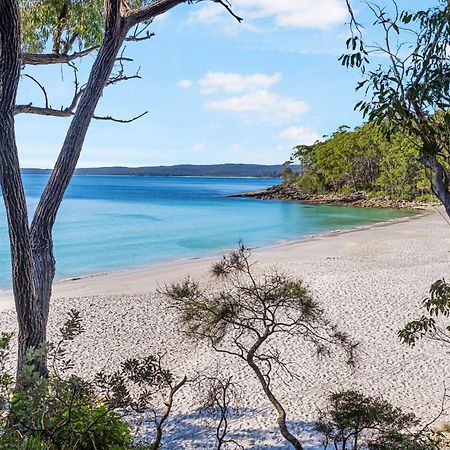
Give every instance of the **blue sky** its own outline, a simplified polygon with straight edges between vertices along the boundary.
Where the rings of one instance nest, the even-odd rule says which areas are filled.
[[[181,5],[158,19],[150,27],[157,35],[149,41],[128,44],[125,54],[135,60],[126,66],[130,75],[140,67],[141,80],[132,80],[106,89],[96,114],[128,119],[148,109],[148,114],[131,125],[93,120],[78,167],[123,165],[132,166],[191,163],[202,164],[233,162],[270,164],[281,163],[288,159],[294,145],[310,143],[344,124],[354,126],[361,123],[361,116],[352,109],[358,98],[353,89],[360,76],[357,71],[344,69],[338,61],[348,35],[347,14],[344,0],[233,0],[234,10],[245,19],[241,26],[218,5],[206,1],[195,5]],[[70,119],[22,115],[17,117],[17,137],[22,167],[52,167],[61,146]],[[72,94],[72,72],[64,66],[26,68],[28,72],[45,84],[53,107],[66,105]],[[42,104],[42,95],[34,84],[25,78],[20,85],[19,103]],[[79,79],[85,80],[94,57],[89,56],[79,63]],[[359,17],[370,33],[371,19],[360,5],[356,7]],[[400,4],[411,6],[415,1],[402,0]]]

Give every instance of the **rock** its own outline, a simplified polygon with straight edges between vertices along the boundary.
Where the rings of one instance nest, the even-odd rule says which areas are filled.
[[[256,198],[264,200],[283,200],[303,202],[303,203],[318,204],[349,205],[361,207],[389,208],[406,209],[422,209],[431,205],[430,204],[421,202],[412,202],[401,200],[393,200],[388,196],[373,198],[369,198],[365,192],[360,192],[345,194],[336,194],[338,193],[312,195],[303,193],[295,185],[286,185],[280,184],[261,190],[231,195],[231,197],[241,197]]]

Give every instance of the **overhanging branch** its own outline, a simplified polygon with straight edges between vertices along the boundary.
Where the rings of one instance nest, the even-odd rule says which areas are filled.
[[[61,64],[68,63],[74,60],[84,57],[93,52],[99,48],[99,46],[94,46],[79,52],[75,52],[70,54],[65,54],[49,53],[45,54],[25,53],[22,54],[22,65],[42,65]]]
[[[49,107],[39,107],[35,106],[30,103],[26,105],[16,105],[14,112],[15,115],[24,113],[44,116],[59,117],[65,118],[73,116],[75,114],[74,110],[69,108],[61,109],[57,109]],[[116,118],[112,116],[98,116],[94,115],[93,118],[97,120],[110,121],[121,123],[130,123],[135,121],[147,114],[148,114],[148,110],[138,115],[129,119],[122,119]]]
[[[144,22],[151,20],[155,17],[163,14],[178,5],[184,3],[198,3],[201,1],[211,1],[221,5],[240,23],[243,19],[238,16],[232,11],[230,2],[227,0],[157,0],[157,1],[138,10],[127,12],[124,16],[130,28]]]

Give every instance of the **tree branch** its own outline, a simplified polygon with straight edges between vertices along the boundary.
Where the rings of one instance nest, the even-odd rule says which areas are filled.
[[[68,117],[72,117],[75,113],[72,108],[69,107],[64,109],[57,109],[49,107],[41,107],[33,106],[31,103],[27,105],[16,105],[14,115],[21,114],[31,114],[44,116],[59,117],[67,118]],[[148,110],[138,115],[129,119],[121,119],[115,118],[111,116],[98,116],[94,115],[92,119],[107,121],[111,121],[119,123],[130,123],[148,114]]]
[[[97,120],[112,121],[118,123],[124,123],[124,124],[133,122],[148,114],[148,111],[144,111],[144,112],[130,119],[118,119],[111,116],[98,116],[94,115],[93,118]]]
[[[22,65],[40,65],[63,64],[68,63],[74,60],[84,57],[93,52],[100,47],[97,45],[81,51],[68,54],[60,54],[52,53],[44,54],[26,53],[22,53]]]
[[[138,10],[127,12],[124,16],[130,28],[144,22],[151,20],[155,17],[160,15],[168,11],[181,3],[198,3],[201,1],[211,1],[220,4],[240,23],[243,19],[238,16],[232,11],[231,6],[228,0],[157,0],[157,1]]]
[[[36,79],[30,75],[28,74],[24,74],[23,76],[30,79],[37,84],[43,93],[45,100],[45,107],[48,108],[49,104],[48,100],[48,96],[44,86]]]

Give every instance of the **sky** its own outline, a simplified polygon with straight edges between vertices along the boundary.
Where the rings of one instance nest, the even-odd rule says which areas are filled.
[[[345,42],[349,35],[348,16],[345,0],[232,0],[233,10],[245,20],[240,24],[219,5],[206,1],[195,4],[183,4],[156,19],[149,29],[156,35],[148,41],[127,44],[124,55],[134,60],[125,64],[129,75],[139,72],[140,78],[106,88],[96,111],[96,115],[109,115],[126,120],[148,110],[145,116],[128,125],[94,120],[89,130],[78,167],[237,163],[279,164],[290,158],[294,145],[309,144],[330,134],[340,125],[356,126],[362,123],[361,115],[352,109],[361,96],[353,90],[361,74],[356,70],[343,68],[337,58],[345,51]],[[52,168],[71,119],[23,115],[16,116],[17,139],[22,167]],[[67,106],[73,94],[73,75],[70,68],[59,66],[27,67],[25,71],[46,86],[50,104],[58,108]],[[17,102],[42,105],[43,97],[38,87],[30,79],[22,78]],[[86,80],[95,55],[90,55],[79,62],[79,80]],[[358,4],[354,8],[369,34],[373,20],[364,7]],[[412,4],[437,3],[431,1],[401,0],[400,4]]]

